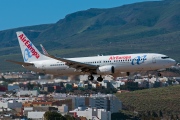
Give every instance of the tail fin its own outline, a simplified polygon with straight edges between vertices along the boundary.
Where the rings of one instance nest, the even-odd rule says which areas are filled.
[[[41,47],[44,55],[48,56],[49,55],[47,51],[45,49],[41,43],[40,45]]]
[[[43,60],[47,59],[47,57],[41,54],[38,50],[33,44],[26,36],[21,30],[20,32],[16,32],[19,43],[21,50],[23,56],[24,62],[29,62]]]

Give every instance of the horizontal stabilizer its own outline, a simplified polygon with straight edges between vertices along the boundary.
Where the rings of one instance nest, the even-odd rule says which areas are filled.
[[[4,61],[10,62],[21,65],[25,66],[29,66],[34,65],[33,63],[29,63],[21,62],[10,60],[6,60]]]

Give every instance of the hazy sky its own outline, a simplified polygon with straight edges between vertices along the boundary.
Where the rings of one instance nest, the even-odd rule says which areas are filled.
[[[0,31],[3,30],[20,27],[27,26],[43,24],[54,23],[58,21],[59,19],[63,19],[66,15],[77,11],[86,10],[90,8],[108,8],[120,6],[126,4],[145,1],[154,1],[152,0],[0,0]]]

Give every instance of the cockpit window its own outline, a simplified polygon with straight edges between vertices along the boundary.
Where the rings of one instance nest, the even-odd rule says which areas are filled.
[[[161,57],[162,59],[166,59],[170,57],[166,56],[165,57]]]

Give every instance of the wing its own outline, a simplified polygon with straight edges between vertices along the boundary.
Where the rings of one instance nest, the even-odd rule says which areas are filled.
[[[4,61],[10,62],[21,65],[25,66],[29,66],[34,65],[33,63],[29,63],[21,62],[10,60],[6,60]]]
[[[95,73],[96,73],[96,69],[100,66],[94,65],[92,65],[80,62],[70,60],[62,58],[58,58],[54,56],[48,54],[47,56],[54,59],[64,62],[65,62],[65,64],[72,68],[76,68],[74,69],[79,70],[82,72]]]

